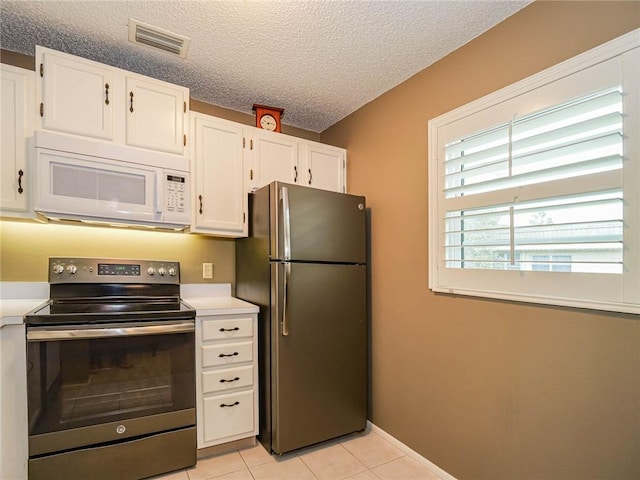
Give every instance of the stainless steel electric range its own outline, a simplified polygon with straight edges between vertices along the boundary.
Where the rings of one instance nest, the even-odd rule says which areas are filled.
[[[195,394],[195,311],[180,299],[180,267],[178,262],[100,259],[90,258],[51,258],[49,262],[50,301],[26,315],[29,440],[29,480],[74,478],[115,480],[143,478],[194,465],[196,461]]]

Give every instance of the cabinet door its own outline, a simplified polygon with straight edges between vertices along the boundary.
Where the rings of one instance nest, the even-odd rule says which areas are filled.
[[[298,183],[302,181],[298,167],[298,140],[281,134],[268,132],[258,129],[253,129],[253,181],[252,188],[255,190],[274,181],[279,181],[287,183]]]
[[[194,195],[192,231],[235,237],[247,236],[247,225],[246,220],[247,198],[244,185],[243,140],[243,129],[241,125],[200,114],[192,114],[192,136],[194,143],[192,159],[192,177],[194,181]]]
[[[203,400],[204,415],[203,436],[204,442],[215,442],[221,439],[231,440],[251,436],[255,430],[255,406],[253,390],[208,397]]]
[[[9,325],[0,328],[0,365],[1,369],[0,382],[0,438],[0,479],[27,479],[28,444],[27,391],[25,366],[27,361],[26,354],[25,325]]]
[[[145,77],[133,76],[126,76],[126,103],[126,145],[183,155],[186,141],[185,134],[186,102],[188,98],[188,89],[172,85]]]
[[[303,140],[301,143],[301,180],[298,181],[299,184],[321,189],[344,193],[346,190],[345,180],[346,164],[346,151],[341,148]]]
[[[0,209],[23,212],[27,212],[29,187],[27,183],[28,175],[26,158],[27,154],[26,141],[32,135],[33,127],[33,96],[34,72],[3,64],[0,71],[1,79],[1,88],[0,159],[1,172],[0,179]]]
[[[113,140],[113,97],[119,93],[114,91],[114,68],[91,61],[41,48],[39,52],[41,78],[39,84],[40,88],[38,98],[41,103],[40,108],[42,120],[42,128],[103,139]]]

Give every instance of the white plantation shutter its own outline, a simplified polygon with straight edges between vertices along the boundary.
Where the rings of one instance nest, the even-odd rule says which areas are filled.
[[[640,313],[640,209],[639,202],[640,178],[640,94],[638,85],[640,78],[640,30],[464,107],[430,121],[430,288],[437,291]]]
[[[476,268],[503,269],[518,263],[520,269],[534,270],[535,260],[524,261],[528,253],[542,250],[555,251],[559,255],[575,252],[581,253],[560,260],[563,264],[576,263],[571,271],[600,272],[605,266],[610,272],[622,273],[623,210],[622,205],[622,175],[616,175],[613,185],[606,182],[607,172],[622,171],[622,93],[620,85],[613,90],[601,92],[529,115],[487,132],[476,133],[456,140],[445,146],[445,204],[446,266],[453,268]],[[474,195],[479,203],[483,204],[482,193],[511,189],[517,198],[519,186],[541,184],[547,184],[546,199],[463,210],[447,209],[450,198]],[[566,195],[563,184],[555,181],[569,178],[584,180],[587,176],[592,177],[585,184],[585,193]],[[602,248],[616,252],[602,260]],[[604,188],[596,193],[591,187],[594,182]]]

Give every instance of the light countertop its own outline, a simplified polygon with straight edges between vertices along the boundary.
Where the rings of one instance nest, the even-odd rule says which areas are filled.
[[[49,297],[49,284],[45,282],[2,282],[0,285],[0,328],[9,325],[22,324],[24,315],[47,301]]]
[[[257,306],[231,296],[231,288],[230,284],[183,284],[181,287],[181,298],[188,304],[197,310],[197,315],[241,314],[257,313],[259,309]]]
[[[231,296],[231,284],[182,284],[181,289],[181,296],[184,301],[196,310],[198,315],[242,314],[257,313],[259,309],[254,305]],[[49,284],[45,282],[0,282],[0,328],[9,325],[22,324],[24,320],[24,315],[47,301],[49,297]]]

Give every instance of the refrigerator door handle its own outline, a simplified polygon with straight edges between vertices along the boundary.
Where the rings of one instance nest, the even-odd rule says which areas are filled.
[[[283,303],[282,326],[282,336],[289,336],[289,331],[287,317],[287,308],[288,298],[287,300],[289,278],[291,274],[291,263],[284,263],[284,275],[283,298]]]
[[[291,260],[291,232],[290,211],[288,191],[288,187],[282,187],[280,191],[281,198],[282,202],[283,214],[283,237],[284,245],[283,260]]]

